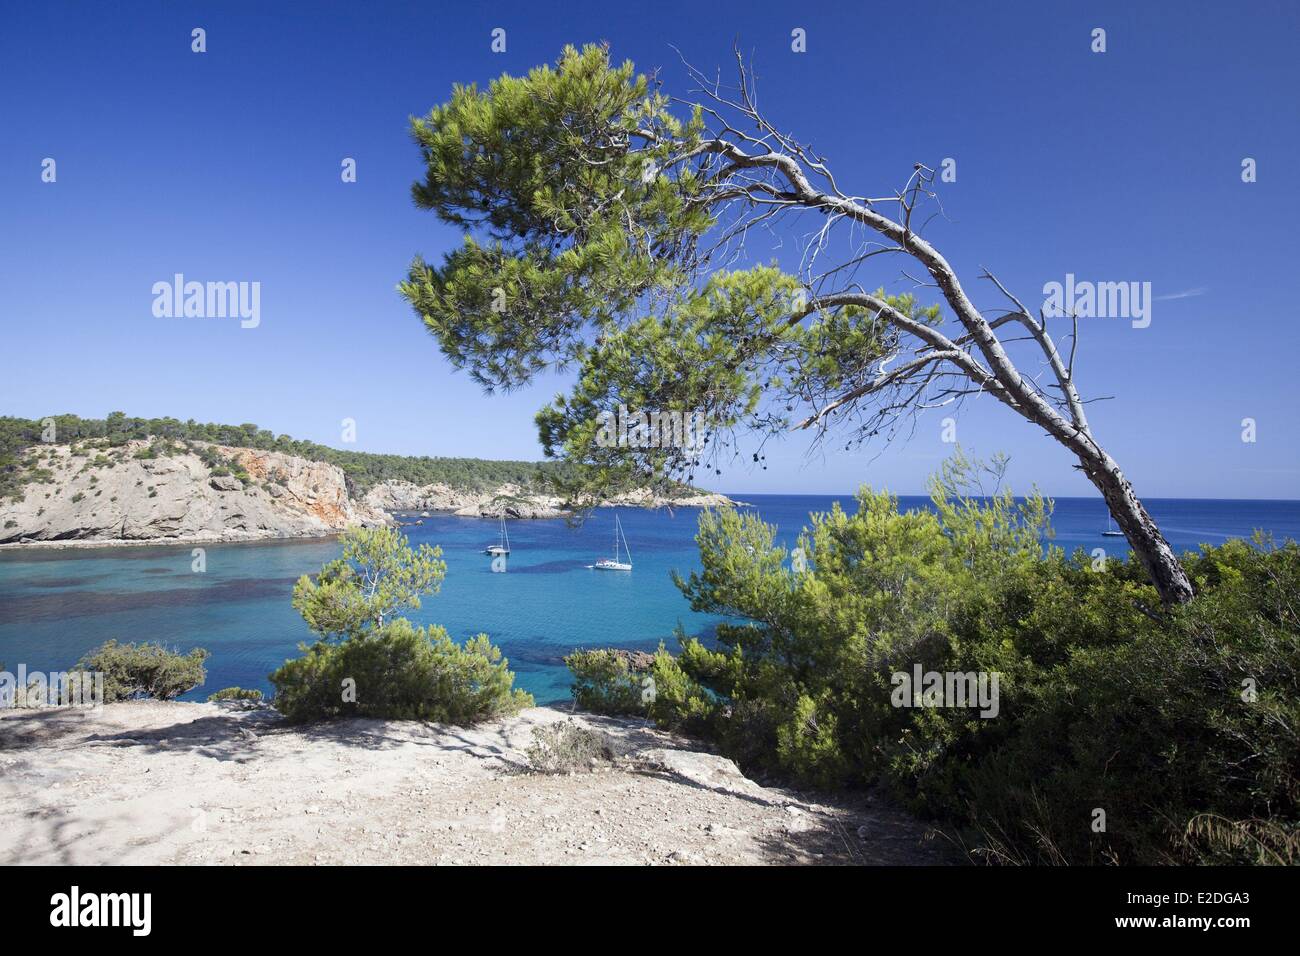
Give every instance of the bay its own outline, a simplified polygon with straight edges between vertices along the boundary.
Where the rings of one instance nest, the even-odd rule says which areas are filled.
[[[85,651],[105,641],[157,641],[184,651],[199,645],[212,651],[206,684],[186,697],[200,700],[219,688],[233,685],[270,691],[267,675],[312,636],[289,603],[294,582],[340,554],[336,539],[205,545],[206,572],[192,572],[192,545],[52,550],[40,548],[0,552],[0,665],[46,671],[68,669]],[[412,542],[440,545],[449,569],[441,591],[408,616],[422,624],[441,623],[458,641],[483,631],[502,648],[521,685],[543,703],[568,700],[568,676],[561,657],[576,647],[616,646],[651,651],[662,641],[674,648],[673,632],[678,623],[690,634],[709,636],[720,619],[692,612],[669,578],[674,569],[685,573],[699,566],[694,540],[698,512],[690,508],[673,512],[618,509],[635,567],[631,573],[592,570],[592,562],[613,553],[614,511],[602,508],[578,529],[557,520],[511,521],[508,526],[513,551],[505,573],[494,573],[482,549],[498,539],[496,522],[436,514],[404,529]],[[1145,504],[1175,549],[1183,551],[1264,530],[1281,539],[1300,539],[1300,501],[1146,499]],[[1055,499],[1055,543],[1069,551],[1101,547],[1117,558],[1128,552],[1124,539],[1102,536],[1108,521],[1100,499]],[[828,510],[835,499],[854,511],[851,496],[737,495],[778,528],[778,539],[791,546],[810,512]],[[925,507],[926,499],[904,497],[900,508]]]

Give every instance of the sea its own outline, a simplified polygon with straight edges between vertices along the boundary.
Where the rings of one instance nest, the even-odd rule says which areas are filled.
[[[576,648],[613,647],[652,650],[661,642],[675,648],[674,629],[709,639],[721,618],[693,612],[670,578],[698,567],[696,510],[657,511],[600,508],[578,528],[559,520],[520,520],[507,523],[512,550],[504,572],[495,572],[483,549],[500,538],[497,521],[435,514],[403,529],[413,544],[429,543],[441,547],[448,571],[440,592],[406,615],[421,624],[441,623],[458,641],[483,632],[502,649],[520,685],[543,704],[570,700],[564,655]],[[205,545],[205,571],[195,572],[191,544],[78,549],[31,548],[0,551],[0,667],[45,672],[69,669],[84,652],[108,640],[160,642],[183,652],[197,646],[210,650],[206,683],[185,696],[196,701],[227,685],[271,691],[267,676],[312,636],[290,603],[294,581],[340,555],[337,538]],[[1279,540],[1300,539],[1300,500],[1144,499],[1145,504],[1176,551],[1192,550],[1263,530]],[[1107,515],[1101,499],[1057,498],[1052,522],[1056,546],[1125,557],[1125,539],[1105,536]],[[828,511],[837,499],[848,512],[856,510],[853,496],[735,495],[778,529],[777,539],[791,547],[812,512]],[[631,572],[593,570],[593,561],[613,554],[615,513],[621,522],[634,566]],[[926,508],[928,499],[904,497],[899,509]]]

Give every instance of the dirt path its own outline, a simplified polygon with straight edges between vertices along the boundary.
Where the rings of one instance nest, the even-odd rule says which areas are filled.
[[[545,707],[470,730],[414,722],[354,720],[306,728],[288,728],[271,709],[227,704],[136,702],[106,706],[96,713],[72,710],[12,711],[0,715],[0,863],[366,864],[578,863],[657,864],[848,863],[915,864],[953,862],[943,838],[925,839],[925,826],[867,796],[830,800],[759,786],[740,775],[730,761],[691,749],[690,744],[634,721],[577,715],[574,721],[603,735],[616,759],[594,771],[553,776],[531,772],[526,754],[535,729],[570,716]]]

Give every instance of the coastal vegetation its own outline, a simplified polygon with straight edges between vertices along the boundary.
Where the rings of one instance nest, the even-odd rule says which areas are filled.
[[[209,702],[226,701],[239,701],[260,702],[263,698],[262,691],[255,689],[248,689],[236,686],[223,688],[207,696]]]
[[[120,643],[110,640],[85,654],[72,670],[104,674],[104,703],[146,698],[166,701],[175,699],[201,685],[206,677],[204,664],[211,655],[206,649],[196,648],[185,654],[169,649],[158,643]]]
[[[592,713],[607,715],[637,715],[651,718],[667,729],[708,735],[719,700],[697,680],[686,673],[677,659],[661,645],[654,654],[613,649],[579,649],[565,656],[564,662],[574,678],[570,689],[578,707]]]
[[[277,709],[292,721],[361,717],[426,720],[463,726],[514,713],[533,704],[532,696],[514,687],[507,662],[484,634],[474,636],[461,645],[452,640],[442,626],[417,627],[400,617],[365,636],[348,639],[336,644],[320,642],[304,649],[304,657],[288,661],[271,675]]]
[[[933,508],[899,513],[896,498],[864,489],[852,517],[838,508],[814,516],[791,552],[774,544],[774,529],[753,515],[730,509],[701,513],[698,538],[702,568],[676,582],[696,610],[727,615],[713,647],[681,634],[675,656],[662,649],[640,673],[609,651],[570,655],[577,702],[598,711],[640,714],[707,738],[747,770],[817,787],[882,786],[943,828],[979,859],[1016,864],[1297,863],[1300,855],[1300,546],[1236,540],[1183,557],[1198,595],[1185,605],[1166,607],[1139,564],[1041,549],[1051,526],[1048,501],[972,493],[973,466],[958,459],[933,480]],[[964,706],[899,680],[917,673],[998,676],[991,708]]]
[[[617,649],[577,649],[563,658],[573,678],[571,691],[578,708],[593,713],[610,715],[629,714],[649,714],[651,709],[645,691],[646,667],[634,667],[631,654]]]
[[[438,592],[446,570],[440,550],[425,544],[414,550],[398,528],[352,528],[343,535],[343,557],[324,566],[317,577],[303,576],[294,588],[294,605],[318,639],[312,646],[301,645],[302,657],[290,660],[270,675],[277,709],[292,721],[356,717],[429,720],[464,725],[516,712],[534,702],[529,694],[513,687],[514,677],[500,651],[481,633],[458,645],[440,625],[419,628],[394,613],[420,607],[421,596]]]

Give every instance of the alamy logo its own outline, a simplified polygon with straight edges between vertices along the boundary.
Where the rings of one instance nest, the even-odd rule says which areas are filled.
[[[184,274],[176,273],[171,282],[161,281],[154,283],[151,290],[154,297],[152,309],[154,317],[165,318],[181,317],[194,318],[241,318],[241,328],[256,328],[260,323],[260,281],[197,282],[185,280]]]
[[[28,671],[25,664],[19,664],[16,674],[0,669],[0,708],[84,707],[96,708],[104,704],[104,674],[100,672],[52,672]]]
[[[73,885],[69,893],[58,893],[51,897],[50,924],[55,927],[130,927],[136,937],[148,936],[151,931],[151,893],[81,893],[78,886]]]
[[[690,450],[701,447],[705,423],[702,413],[673,411],[630,412],[625,405],[620,404],[616,412],[605,411],[600,414],[600,429],[596,438],[599,447],[678,448]]]
[[[1067,272],[1065,284],[1053,281],[1043,285],[1044,302],[1042,311],[1047,319],[1074,316],[1081,318],[1129,318],[1133,328],[1147,328],[1151,321],[1151,282],[1076,282],[1074,274]]]
[[[898,708],[972,708],[979,707],[981,718],[995,718],[999,712],[999,672],[922,672],[921,664],[916,664],[911,674],[900,671],[891,675],[891,683],[896,686],[891,695],[891,703]]]

